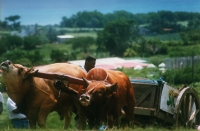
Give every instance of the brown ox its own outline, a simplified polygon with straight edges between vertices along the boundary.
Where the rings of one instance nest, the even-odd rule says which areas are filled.
[[[90,128],[95,128],[101,125],[102,123],[103,122],[108,121],[108,123],[109,127],[113,127],[113,123],[112,122],[118,127],[119,127],[120,121],[121,109],[125,110],[124,111],[129,124],[133,129],[134,125],[134,110],[135,102],[134,89],[128,77],[123,73],[119,71],[107,70],[106,70],[99,68],[93,68],[93,69],[89,71],[86,77],[86,79],[84,79],[88,86],[87,87],[83,92],[84,92],[80,97],[79,99],[82,105],[85,106],[85,111],[88,122]],[[107,120],[107,116],[109,116],[108,118]]]
[[[1,68],[3,72],[3,77],[6,87],[8,96],[20,107],[23,107],[23,110],[30,122],[30,128],[36,128],[36,121],[40,127],[45,128],[45,124],[48,114],[53,111],[57,111],[61,116],[65,115],[65,123],[64,128],[67,128],[70,122],[71,117],[71,113],[70,109],[75,103],[78,108],[78,112],[81,113],[79,107],[80,105],[78,99],[78,95],[75,93],[60,93],[54,86],[54,81],[46,79],[31,77],[24,79],[25,75],[30,69],[19,64],[14,64],[8,60],[1,63]],[[86,76],[83,70],[78,66],[73,64],[65,63],[55,63],[38,68],[39,71],[44,72],[56,73],[67,74],[79,78]],[[80,116],[81,124],[79,129],[85,129],[85,124],[84,117]],[[70,84],[68,85],[78,91],[82,86],[75,84]]]

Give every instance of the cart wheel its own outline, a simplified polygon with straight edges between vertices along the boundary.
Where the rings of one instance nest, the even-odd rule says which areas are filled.
[[[184,127],[193,128],[197,125],[200,125],[200,112],[199,114],[200,108],[200,104],[198,95],[196,91],[192,88],[187,87],[183,89],[179,94],[176,102],[174,116],[175,120],[175,124],[176,128],[180,127],[180,126]]]

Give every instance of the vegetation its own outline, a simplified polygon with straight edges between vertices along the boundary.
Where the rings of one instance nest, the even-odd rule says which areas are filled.
[[[200,23],[200,13],[182,12],[161,11],[155,12],[150,12],[146,14],[134,14],[124,11],[116,11],[112,13],[104,14],[97,11],[83,11],[76,14],[69,18],[63,17],[59,25],[49,25],[45,26],[35,25],[28,26],[20,25],[20,16],[16,15],[7,17],[4,21],[0,21],[0,61],[9,60],[29,67],[53,63],[56,62],[64,62],[71,60],[84,59],[88,54],[98,58],[114,56],[126,58],[133,58],[137,57],[145,59],[149,62],[157,66],[167,57],[178,57],[200,55],[199,49],[200,47]],[[158,68],[152,69],[145,68],[142,70],[124,69],[126,68],[119,69],[131,78],[136,78],[140,77],[157,80],[160,76],[175,87],[186,83],[197,90],[197,91],[200,96],[200,87],[198,75],[200,71],[199,65],[185,68],[168,70],[163,73]],[[58,115],[54,112],[50,114],[47,120],[47,130],[61,130],[63,122],[59,121]],[[1,129],[8,130],[13,130],[7,115],[6,105],[4,103],[4,111],[1,117]],[[166,131],[169,130],[159,125],[155,125],[144,129],[136,126],[136,130],[156,131],[161,130]],[[57,35],[64,35],[69,34],[76,37],[73,39],[67,40],[57,45]],[[5,86],[1,76],[0,78],[0,90],[4,92],[5,90]],[[69,128],[71,130],[75,130],[73,120]],[[4,93],[5,101],[8,95]],[[174,127],[170,127],[169,131]],[[187,129],[179,129],[182,130],[189,130]]]

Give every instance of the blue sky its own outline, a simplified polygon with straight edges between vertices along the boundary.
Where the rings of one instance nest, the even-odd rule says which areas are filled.
[[[20,20],[21,24],[25,25],[36,24],[36,23],[40,25],[55,24],[59,24],[61,21],[63,16],[69,17],[76,13],[80,11],[92,11],[96,10],[101,12],[102,13],[112,13],[113,11],[120,10],[125,10],[134,14],[139,13],[156,12],[160,10],[176,11],[199,12],[200,14],[200,0],[0,0],[0,17],[2,21],[7,17],[13,15],[17,15],[21,16]]]

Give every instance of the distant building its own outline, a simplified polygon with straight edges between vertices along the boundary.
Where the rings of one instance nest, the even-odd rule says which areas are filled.
[[[60,35],[58,36],[57,37],[57,43],[61,43],[66,40],[69,39],[74,38],[74,36],[70,35]]]

